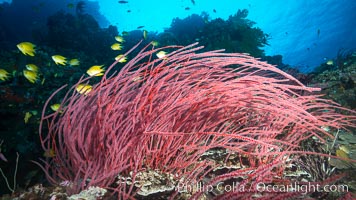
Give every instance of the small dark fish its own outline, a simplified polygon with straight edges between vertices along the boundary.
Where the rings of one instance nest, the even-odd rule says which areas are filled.
[[[213,8],[213,12],[216,13],[216,10],[214,9]]]
[[[193,0],[191,0],[192,4],[195,5],[195,1]]]
[[[124,4],[128,3],[128,1],[120,0],[122,1],[117,1],[119,2],[117,3]]]
[[[130,11],[132,10],[127,10],[128,13],[132,12]]]
[[[318,29],[317,31],[317,35],[319,38],[320,34],[320,29]]]
[[[137,29],[140,29],[144,27],[145,26],[138,26]]]
[[[307,48],[308,51],[310,51],[310,48]]]
[[[85,2],[83,1],[79,1],[76,6],[76,13],[79,14],[83,14],[85,6]]]
[[[186,7],[185,10],[190,10],[190,8],[188,7]]]
[[[285,32],[286,35],[288,35],[288,32]]]

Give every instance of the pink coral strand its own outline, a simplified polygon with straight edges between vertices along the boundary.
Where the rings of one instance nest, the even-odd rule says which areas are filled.
[[[250,176],[251,180],[274,175],[271,169],[276,168],[283,170],[284,157],[291,156],[288,152],[297,152],[301,142],[313,136],[323,141],[327,137],[334,137],[321,128],[325,126],[340,128],[355,126],[355,112],[347,109],[313,94],[319,88],[310,88],[303,85],[296,79],[273,66],[245,54],[233,53],[222,53],[222,50],[198,53],[202,49],[196,43],[185,47],[171,46],[151,50],[148,45],[141,51],[118,72],[114,72],[115,63],[109,67],[100,83],[93,86],[93,90],[86,96],[76,92],[73,86],[62,101],[63,112],[46,116],[44,108],[40,131],[43,148],[47,151],[51,148],[55,149],[55,157],[45,160],[43,168],[53,185],[65,180],[73,183],[70,189],[74,192],[93,186],[108,187],[112,185],[119,174],[128,176],[130,172],[136,173],[145,169],[153,169],[176,175],[177,180],[192,181],[202,180],[205,173],[215,167],[215,162],[201,159],[202,154],[213,148],[220,148],[248,157],[250,169],[265,175]],[[124,198],[128,198],[135,193],[132,185],[118,184],[115,190]],[[243,170],[237,169],[228,175],[211,180],[212,183],[230,178],[235,174],[247,174]],[[159,50],[173,51],[162,59],[156,59],[154,54]],[[349,115],[338,114],[337,109],[349,113]],[[43,131],[44,122],[48,122],[48,130]],[[89,80],[82,79],[78,84]]]

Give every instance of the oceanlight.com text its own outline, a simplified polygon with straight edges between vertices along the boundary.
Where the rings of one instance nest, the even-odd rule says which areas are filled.
[[[272,192],[270,193],[277,192],[295,192],[304,194],[308,193],[319,192],[328,192],[326,193],[333,192],[348,192],[348,188],[349,189],[347,185],[319,185],[321,184],[307,182],[307,183],[300,184],[297,182],[294,183],[285,185],[274,185],[262,183],[258,183],[255,189],[259,192]]]
[[[291,192],[295,192],[303,194],[311,193],[316,192],[348,192],[349,190],[348,185],[322,185],[315,183],[304,182],[303,184],[297,182],[290,184],[283,185],[269,184],[261,182],[254,186],[246,186],[238,182],[234,182],[231,184],[225,184],[221,182],[215,185],[203,184],[202,182],[192,183],[193,184],[185,183],[179,183],[176,189],[179,192],[192,192],[190,193],[199,192],[211,192],[215,190],[222,192],[264,192],[273,193],[275,192],[280,193],[287,192],[285,193]]]

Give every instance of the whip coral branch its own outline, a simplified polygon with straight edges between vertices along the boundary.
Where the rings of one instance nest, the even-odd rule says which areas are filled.
[[[94,186],[115,188],[121,198],[132,198],[139,188],[121,183],[115,186],[115,182],[119,174],[129,176],[131,173],[133,181],[138,172],[151,169],[175,175],[177,181],[193,182],[203,180],[205,175],[218,165],[212,160],[203,160],[202,155],[211,149],[218,148],[237,153],[247,158],[249,173],[244,170],[237,169],[224,176],[213,178],[211,183],[230,178],[237,174],[249,176],[245,181],[252,185],[258,180],[268,180],[279,172],[283,171],[286,158],[298,153],[301,142],[313,136],[323,141],[327,138],[333,136],[321,127],[326,126],[340,129],[355,125],[355,111],[349,110],[319,96],[313,93],[320,89],[306,87],[296,79],[273,66],[245,54],[225,53],[221,51],[200,52],[202,48],[196,43],[185,47],[173,46],[151,49],[147,46],[142,50],[118,72],[114,71],[115,62],[108,69],[101,81],[95,85],[89,95],[81,95],[75,91],[75,85],[69,90],[61,105],[62,110],[48,116],[44,108],[40,130],[40,138],[45,152],[53,148],[55,156],[44,161],[43,167],[50,182],[56,184],[62,181],[72,182],[70,189],[74,192]],[[156,58],[154,54],[160,50],[171,51],[164,59]],[[83,78],[76,84],[91,81],[87,78]],[[178,193],[174,192],[172,198]]]

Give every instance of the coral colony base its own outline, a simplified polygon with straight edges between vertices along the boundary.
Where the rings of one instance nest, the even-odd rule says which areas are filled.
[[[176,188],[183,189],[187,198],[195,199],[210,192],[204,190],[184,188],[184,186],[200,183],[214,187],[228,185],[228,181],[234,181],[241,187],[248,188],[248,191],[232,190],[213,194],[219,198],[228,198],[270,197],[277,196],[282,198],[301,195],[304,191],[291,193],[262,191],[260,183],[267,184],[278,183],[289,184],[293,181],[283,176],[285,168],[303,154],[319,155],[319,153],[301,151],[301,142],[313,137],[323,142],[335,137],[324,128],[341,129],[355,126],[356,115],[354,111],[345,108],[314,93],[320,89],[306,87],[296,79],[271,65],[244,54],[236,53],[225,53],[221,50],[204,52],[196,43],[188,46],[169,46],[155,49],[149,45],[145,47],[118,72],[113,69],[118,60],[109,67],[100,82],[93,86],[92,90],[85,95],[74,91],[78,84],[88,83],[90,78],[83,78],[69,90],[56,113],[47,115],[46,109],[53,97],[61,88],[48,100],[43,111],[40,129],[40,138],[44,151],[54,151],[53,157],[42,160],[41,166],[52,184],[65,184],[69,193],[76,193],[95,186],[111,190],[121,199],[134,198],[148,187],[139,183],[146,177],[160,177],[165,180],[166,188],[156,189],[167,192],[171,199],[183,196],[183,192]],[[217,169],[231,165],[232,159],[240,163],[223,173],[214,173]],[[219,161],[208,155],[215,151],[223,152],[223,159]],[[162,50],[172,52],[163,57],[156,58],[155,53]],[[343,176],[339,175],[325,182],[331,182]],[[136,49],[138,44],[125,55]]]

